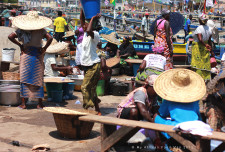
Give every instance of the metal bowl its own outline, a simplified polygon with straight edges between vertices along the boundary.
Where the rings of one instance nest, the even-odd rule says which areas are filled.
[[[20,104],[21,102],[20,96],[20,92],[0,92],[0,104],[5,105],[10,105],[15,106]]]
[[[0,80],[0,85],[3,84],[7,84],[20,85],[20,81],[18,80]]]

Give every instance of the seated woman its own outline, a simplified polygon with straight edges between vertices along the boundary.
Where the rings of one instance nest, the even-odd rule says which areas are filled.
[[[120,58],[121,58],[121,60],[120,64],[126,64],[126,62],[124,60],[128,58],[130,59],[134,59],[137,58],[135,50],[133,46],[130,42],[131,39],[128,37],[124,37],[123,39],[123,43],[122,43],[117,51],[116,56]]]
[[[206,87],[204,81],[201,76],[194,72],[190,70],[184,69],[171,69],[161,74],[156,80],[154,84],[154,89],[159,96],[164,99],[158,111],[158,114],[155,114],[153,118],[155,123],[164,124],[174,126],[180,123],[190,121],[201,120],[199,109],[199,100],[203,98],[206,93]],[[168,139],[170,139],[169,135],[165,133],[161,133]]]
[[[150,54],[146,55],[141,64],[138,70],[136,71],[138,72],[136,76],[136,80],[145,81],[145,79],[149,76],[154,74],[158,75],[162,73],[166,64],[166,59],[163,55],[163,50],[161,50],[153,49],[154,53],[155,54]]]
[[[118,105],[117,110],[117,117],[119,118],[135,120],[145,120],[151,122],[153,122],[151,113],[152,113],[151,107],[153,107],[152,105],[156,104],[156,97],[157,97],[156,93],[153,88],[153,86],[154,82],[157,77],[157,75],[150,75],[146,80],[146,81],[145,85],[136,89],[127,95],[127,97]]]

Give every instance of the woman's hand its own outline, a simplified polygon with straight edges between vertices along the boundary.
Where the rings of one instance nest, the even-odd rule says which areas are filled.
[[[211,52],[212,48],[209,44],[206,44],[205,46],[209,52],[210,50]]]

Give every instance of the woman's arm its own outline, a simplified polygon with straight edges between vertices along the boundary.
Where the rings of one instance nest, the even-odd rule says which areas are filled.
[[[45,45],[42,49],[43,52],[47,51],[46,50],[50,45],[53,39],[51,35],[48,33],[47,32],[44,36],[45,39],[46,37],[47,41]]]
[[[8,37],[9,40],[20,47],[21,51],[23,51],[23,45],[16,40],[16,38],[18,38],[17,34],[13,32],[14,33],[11,33]]]
[[[157,21],[156,20],[154,31],[154,39],[155,41],[156,34],[157,28],[156,30],[157,25]]]
[[[205,44],[205,43],[202,38],[202,34],[200,33],[197,34],[197,35],[199,42],[203,45],[204,45],[210,52],[212,48],[211,47],[209,44]],[[207,41],[209,42],[210,41],[211,44],[211,37],[210,35],[210,40]]]
[[[171,53],[173,52],[171,42],[170,36],[171,38],[170,31],[170,25],[168,21],[165,21],[165,25],[164,26],[166,34],[166,38],[167,44]]]
[[[85,23],[85,16],[83,10],[84,9],[81,9],[80,16],[81,27],[83,27]]]
[[[146,66],[146,61],[144,59],[139,67],[139,70],[138,68],[137,72],[142,71],[140,72],[144,71],[144,70]]]
[[[87,28],[87,34],[90,35],[93,40],[94,38],[93,25],[94,20],[96,20],[96,19],[101,17],[100,13],[99,15],[98,13],[97,15],[92,17],[90,22]]]
[[[148,121],[151,122],[153,122],[153,119],[151,118],[151,114],[147,109],[145,105],[139,102],[137,102],[137,107],[140,113],[143,117],[144,118]]]

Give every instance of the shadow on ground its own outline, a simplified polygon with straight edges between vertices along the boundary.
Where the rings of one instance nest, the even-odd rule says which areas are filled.
[[[92,130],[88,138],[82,139],[73,139],[65,138],[60,136],[58,131],[56,130],[54,131],[49,132],[49,135],[54,138],[56,139],[68,141],[74,141],[87,140],[96,138],[96,137],[100,136],[100,133],[96,131],[94,131]]]

